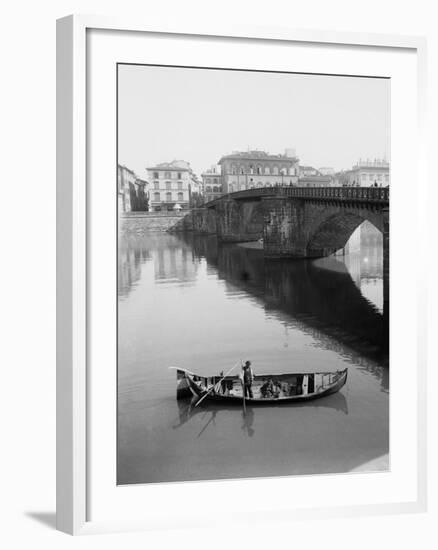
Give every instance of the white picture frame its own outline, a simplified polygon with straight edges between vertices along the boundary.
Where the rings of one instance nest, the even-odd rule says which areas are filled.
[[[426,149],[424,141],[426,40],[416,37],[345,33],[278,28],[213,28],[179,28],[171,25],[154,28],[142,22],[91,16],[70,16],[57,21],[57,28],[57,529],[72,534],[162,527],[178,524],[175,512],[164,513],[164,508],[158,509],[153,519],[108,516],[97,520],[90,516],[91,446],[94,431],[89,429],[89,415],[94,398],[90,388],[90,330],[88,321],[90,312],[89,229],[93,223],[90,202],[88,155],[90,151],[87,130],[87,97],[90,75],[87,63],[90,43],[86,34],[91,30],[113,33],[139,33],[152,36],[218,38],[229,42],[231,49],[237,43],[304,44],[326,46],[364,47],[376,51],[409,51],[415,55],[417,80],[414,85],[418,100],[416,145],[416,193],[419,211],[423,206],[426,197],[424,172]],[[418,291],[414,306],[418,311],[416,359],[416,484],[415,497],[404,501],[383,500],[377,504],[359,503],[329,507],[323,505],[283,508],[291,517],[302,518],[419,511],[426,510],[426,366],[424,334],[425,289],[424,276],[418,271]],[[420,242],[425,222],[418,216],[419,226],[412,228]],[[198,482],[198,490],[211,489],[211,483]],[[206,519],[199,516],[193,524],[204,525]],[[260,480],[239,482],[249,484],[264,483]],[[168,485],[164,489],[168,497],[173,487]],[[259,511],[252,513],[253,520],[260,518]],[[221,483],[215,482],[216,489]]]

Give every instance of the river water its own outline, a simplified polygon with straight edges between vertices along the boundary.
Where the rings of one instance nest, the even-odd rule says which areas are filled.
[[[383,272],[381,239],[370,239],[355,253],[315,260],[283,261],[265,261],[262,251],[237,245],[219,245],[214,237],[157,233],[141,237],[129,236],[119,238],[118,402],[118,484],[267,476],[385,470],[389,465],[389,401],[388,330],[383,309]],[[190,400],[176,401],[176,375],[168,366],[177,366],[207,375],[225,371],[242,359],[251,359],[255,372],[316,371],[349,368],[347,385],[337,394],[305,404],[267,407],[247,407],[245,415],[240,407],[211,405],[194,408]]]

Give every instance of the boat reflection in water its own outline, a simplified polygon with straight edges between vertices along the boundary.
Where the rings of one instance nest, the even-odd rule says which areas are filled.
[[[195,407],[198,400],[196,397],[185,399],[181,399],[177,401],[178,409],[178,423],[172,425],[173,429],[178,429],[196,415],[200,416],[201,420],[208,419],[198,436],[199,438],[210,422],[215,421],[217,415],[222,411],[236,411],[236,405],[223,403],[208,403],[208,407]],[[339,392],[312,402],[312,407],[321,408],[328,408],[342,413],[348,416],[348,408],[347,401],[343,393]],[[246,415],[242,409],[244,428],[250,437],[254,434],[253,422],[257,407],[246,405]],[[306,407],[309,403],[282,404],[280,403],[268,405],[271,407],[288,407],[292,409],[296,407]]]
[[[379,470],[388,468],[389,428],[388,328],[383,309],[383,282],[381,244],[367,243],[358,254],[307,261],[265,261],[262,251],[235,245],[219,245],[216,238],[187,235],[154,234],[143,237],[121,237],[119,248],[118,388],[118,484],[170,481],[346,472],[353,470]],[[175,373],[167,368],[175,365],[211,377],[245,359],[250,359],[256,373],[336,371],[348,367],[348,383],[336,394],[306,403],[257,408],[247,405],[245,414],[242,408],[212,402],[198,408],[188,400],[177,401],[175,397]]]

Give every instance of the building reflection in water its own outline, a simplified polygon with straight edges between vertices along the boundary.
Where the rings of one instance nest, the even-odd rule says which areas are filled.
[[[364,297],[374,304],[380,313],[383,313],[383,237],[381,233],[368,222],[364,222],[358,230],[360,246],[352,252],[342,257],[336,256],[334,257],[345,264],[352,278]]]
[[[141,276],[141,264],[151,259],[150,249],[146,246],[144,238],[133,236],[119,238],[118,253],[118,293],[120,297],[126,296],[132,288],[139,280]]]
[[[199,263],[199,259],[194,258],[192,249],[190,245],[181,241],[170,235],[158,235],[151,234],[146,236],[124,236],[119,239],[118,260],[118,294],[122,297],[127,295],[141,277],[141,265],[148,261],[153,261],[154,270],[155,283],[180,282],[187,284],[196,280]]]

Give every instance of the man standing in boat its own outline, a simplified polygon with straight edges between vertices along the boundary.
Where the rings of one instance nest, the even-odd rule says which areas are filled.
[[[242,367],[242,376],[244,393],[244,397],[253,398],[252,385],[254,377],[253,371],[251,367],[251,363],[248,359]]]

